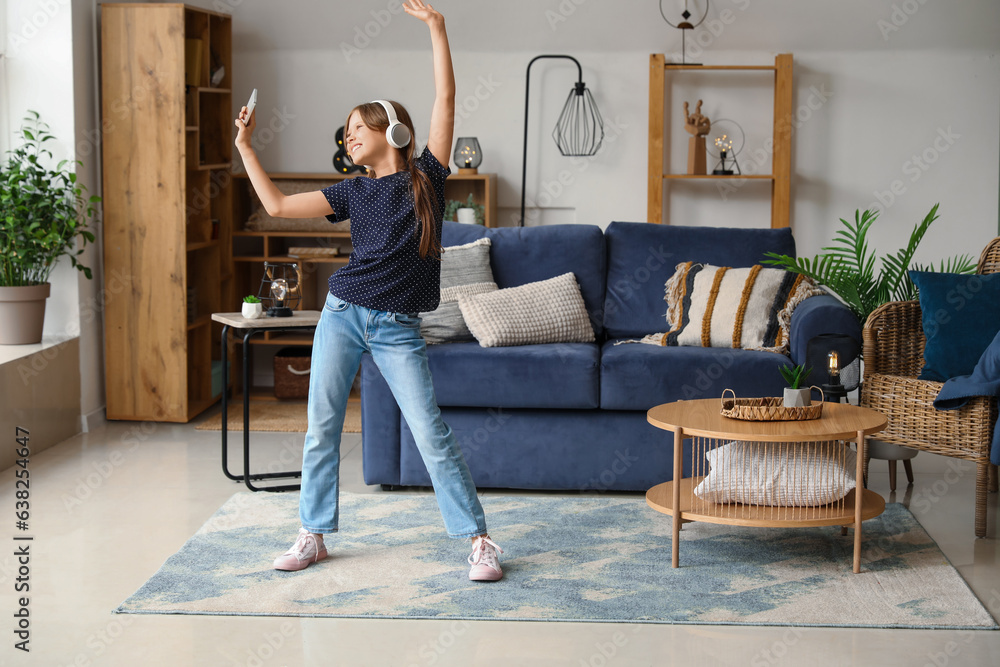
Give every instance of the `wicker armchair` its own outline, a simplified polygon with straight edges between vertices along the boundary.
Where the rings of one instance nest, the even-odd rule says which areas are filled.
[[[916,379],[924,364],[923,354],[925,342],[921,321],[921,310],[918,301],[885,303],[870,315],[863,329],[863,353],[865,372],[860,404],[880,411],[888,417],[889,427],[878,435],[878,439],[920,450],[975,462],[977,466],[975,516],[975,535],[985,538],[987,526],[987,488],[997,491],[997,467],[989,465],[989,451],[997,418],[996,398],[976,397],[959,410],[939,411],[932,405],[943,383]],[[1000,272],[1000,236],[984,248],[976,271],[981,274]]]

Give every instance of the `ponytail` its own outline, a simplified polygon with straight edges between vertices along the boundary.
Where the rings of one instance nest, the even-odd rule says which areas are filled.
[[[412,156],[407,162],[407,167],[411,177],[412,190],[414,201],[414,209],[417,220],[417,230],[420,240],[419,252],[421,259],[425,259],[429,256],[440,261],[442,251],[442,247],[437,234],[437,223],[433,205],[434,197],[434,188],[426,174],[417,168]]]

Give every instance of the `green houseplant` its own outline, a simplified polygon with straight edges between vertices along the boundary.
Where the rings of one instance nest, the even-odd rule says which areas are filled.
[[[244,318],[249,319],[256,319],[262,316],[263,312],[263,306],[261,300],[257,297],[253,295],[249,295],[244,297],[241,311]]]
[[[475,224],[485,225],[485,207],[475,202],[471,192],[466,201],[462,202],[457,200],[448,200],[446,203],[443,220],[466,222],[460,219],[461,215],[459,212],[462,209],[471,209],[474,213]]]
[[[876,273],[876,255],[869,251],[867,233],[878,216],[877,210],[856,211],[853,223],[841,218],[844,228],[837,232],[832,245],[822,249],[828,252],[809,258],[796,258],[771,252],[765,254],[768,258],[762,262],[804,275],[833,292],[851,309],[863,325],[873,310],[887,302],[912,300],[916,298],[916,288],[908,274],[908,270],[929,271],[935,268],[913,263],[913,257],[921,241],[932,223],[938,218],[936,203],[922,221],[915,226],[905,247],[882,257]],[[953,273],[974,273],[977,262],[970,256],[965,255],[943,260],[937,270]]]
[[[59,259],[64,256],[69,257],[71,264],[91,280],[93,272],[77,260],[87,242],[94,242],[95,236],[86,228],[96,214],[95,204],[101,200],[97,196],[85,197],[86,188],[77,181],[75,166],[83,163],[63,159],[54,167],[49,166],[55,157],[45,145],[55,139],[37,112],[29,111],[19,132],[21,145],[9,151],[5,162],[0,165],[0,344],[25,344],[41,342],[45,303],[50,291],[48,280]]]
[[[811,373],[813,368],[807,368],[802,364],[793,366],[787,364],[779,366],[778,370],[789,386],[784,389],[783,400],[784,407],[805,407],[811,404],[811,387],[802,387],[802,384]]]

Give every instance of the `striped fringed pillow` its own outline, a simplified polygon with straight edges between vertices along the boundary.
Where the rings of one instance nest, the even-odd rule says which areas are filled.
[[[824,293],[814,282],[802,275],[758,265],[747,268],[732,268],[687,262],[678,265],[672,278],[666,284],[667,320],[670,330],[658,341],[662,345],[736,348],[787,353],[790,321],[794,308],[806,298]]]

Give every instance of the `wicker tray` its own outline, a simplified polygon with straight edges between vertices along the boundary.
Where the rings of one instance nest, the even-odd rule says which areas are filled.
[[[749,421],[793,421],[818,419],[822,416],[823,400],[806,407],[783,407],[783,398],[779,397],[744,398],[736,398],[733,390],[727,389],[723,392],[721,414],[730,418]],[[726,392],[733,393],[733,398],[726,398]],[[822,396],[822,389],[815,387],[820,390]]]

